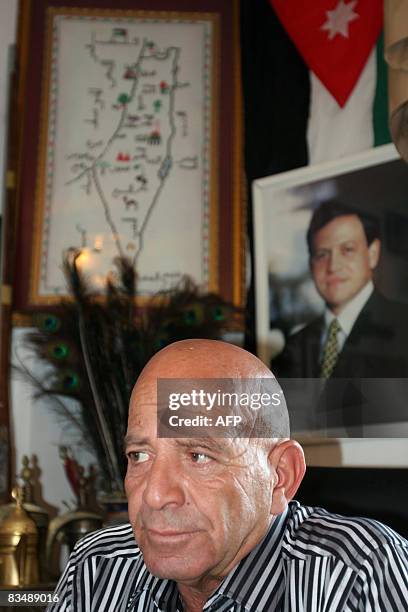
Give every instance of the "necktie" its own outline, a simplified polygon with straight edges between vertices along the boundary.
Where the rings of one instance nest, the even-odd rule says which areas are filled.
[[[327,337],[323,350],[323,356],[321,364],[321,369],[320,376],[326,379],[330,377],[334,369],[339,353],[339,349],[337,339],[337,334],[341,328],[337,319],[333,319],[329,326]]]

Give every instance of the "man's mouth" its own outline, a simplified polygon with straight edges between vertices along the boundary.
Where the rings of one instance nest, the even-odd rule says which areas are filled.
[[[192,541],[193,538],[197,535],[198,531],[159,530],[145,529],[145,544],[149,543],[152,546],[159,547],[162,552],[168,549],[172,551],[177,550],[178,547],[181,547]]]
[[[146,532],[147,531],[149,535],[153,535],[153,537],[176,537],[190,535],[194,533],[194,531],[192,530],[188,530],[184,531],[180,530],[161,530],[146,528]]]
[[[326,282],[327,286],[332,287],[332,286],[336,286],[344,283],[348,280],[345,278],[333,277],[335,278],[329,278]]]

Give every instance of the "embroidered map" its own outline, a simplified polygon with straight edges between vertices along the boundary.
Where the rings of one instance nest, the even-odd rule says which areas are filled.
[[[39,298],[65,294],[65,283],[61,269],[62,252],[71,247],[84,249],[81,264],[98,286],[113,268],[113,260],[118,255],[130,257],[139,274],[139,293],[147,295],[174,285],[186,273],[206,289],[209,283],[209,262],[212,237],[209,232],[210,208],[216,195],[211,162],[215,144],[211,128],[215,120],[212,57],[214,25],[211,19],[196,19],[132,17],[128,18],[56,14],[52,20],[52,39],[49,72],[48,124],[43,165],[45,173],[41,227]]]

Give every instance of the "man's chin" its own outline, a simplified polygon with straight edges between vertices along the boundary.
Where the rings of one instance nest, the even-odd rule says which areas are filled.
[[[198,560],[191,555],[186,557],[182,556],[175,557],[147,554],[143,554],[145,564],[150,573],[161,579],[168,579],[180,583],[196,583],[206,573],[208,568],[205,566],[204,559],[201,557],[198,565],[194,562]]]
[[[206,547],[204,532],[196,531],[189,533],[183,533],[175,535],[164,535],[146,530],[140,534],[139,545],[142,552],[145,564],[151,573],[161,578],[166,578],[175,580],[190,579],[195,578],[197,574],[195,566],[202,565],[203,556],[203,551]]]
[[[326,294],[325,299],[326,303],[333,312],[339,314],[342,310],[352,298],[346,292],[338,291],[333,291]]]

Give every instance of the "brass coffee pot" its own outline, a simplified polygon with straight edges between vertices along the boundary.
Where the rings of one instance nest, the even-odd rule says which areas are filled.
[[[49,576],[54,579],[58,578],[60,574],[60,567],[55,562],[55,552],[59,550],[55,545],[63,543],[67,545],[70,553],[78,540],[88,534],[101,528],[103,523],[103,517],[98,513],[90,509],[88,501],[88,480],[84,474],[84,467],[78,466],[79,485],[78,498],[78,503],[76,511],[70,511],[51,520],[49,525],[46,546],[46,553],[45,560]]]
[[[15,486],[11,492],[16,504],[11,504],[11,510],[0,524],[0,584],[7,587],[20,586],[26,586],[38,584],[39,580],[38,551],[38,531],[35,523],[28,515],[22,505],[23,496],[21,488]]]
[[[22,506],[29,516],[34,522],[37,528],[38,536],[39,575],[40,583],[46,583],[48,579],[48,573],[45,561],[46,555],[46,544],[49,520],[48,512],[43,508],[34,502],[33,479],[33,467],[30,467],[30,460],[25,454],[22,458],[22,469],[19,475],[22,482],[21,490],[22,492]],[[9,503],[0,507],[0,521],[11,513],[14,507],[14,503]]]

